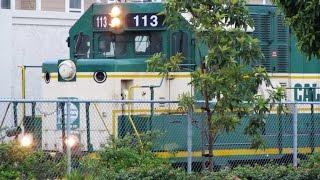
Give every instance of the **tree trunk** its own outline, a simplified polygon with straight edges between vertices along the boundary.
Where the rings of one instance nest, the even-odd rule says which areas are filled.
[[[211,121],[212,113],[210,109],[208,94],[206,87],[206,85],[205,83],[204,94],[205,103],[204,107],[206,111],[207,115],[208,134],[208,143],[209,159],[208,158],[209,167],[208,165],[209,171],[213,171],[213,151],[214,135],[214,131],[212,127]]]
[[[208,91],[206,82],[205,81],[203,88],[203,93],[205,102],[204,105],[204,110],[206,111],[207,115],[208,134],[208,143],[209,157],[208,161],[209,165],[209,171],[213,171],[213,153],[214,135],[214,131],[212,127],[211,121],[212,113],[210,109]],[[203,63],[201,59],[201,68],[202,74],[207,74],[207,68],[205,64]],[[204,157],[204,153],[206,152],[202,151],[202,157]]]
[[[202,164],[201,162],[202,166],[202,170],[205,170],[206,168],[205,150],[205,145],[206,147],[207,141],[205,140],[206,138],[205,139],[206,135],[206,127],[205,129],[207,122],[208,121],[202,120],[201,125],[201,150],[202,154],[201,152],[202,158],[201,156]]]
[[[209,165],[208,170],[212,172],[213,170],[213,152],[214,136],[214,131],[211,124],[211,112],[209,117],[208,115],[208,145],[209,157],[208,161]]]

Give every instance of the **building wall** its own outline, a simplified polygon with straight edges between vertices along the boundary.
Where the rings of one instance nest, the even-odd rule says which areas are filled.
[[[16,9],[21,9],[21,0],[15,0],[15,3]]]
[[[51,11],[64,12],[65,10],[65,0],[41,0],[41,10],[44,11]],[[36,8],[36,0],[15,0],[16,4],[16,9],[19,10],[35,10]],[[96,0],[84,0],[84,12],[89,6],[90,8],[91,4],[96,2]],[[101,2],[107,2],[107,0],[101,0]]]
[[[93,3],[97,2],[95,1],[97,0],[85,0],[84,3],[84,11],[88,9],[92,4]]]
[[[41,9],[44,11],[51,11],[64,12],[65,10],[65,0],[41,0]],[[15,0],[16,4],[16,9],[29,10],[35,10],[36,8],[36,0]],[[248,4],[261,4],[265,3],[267,4],[271,4],[269,0],[248,0]],[[90,4],[97,2],[97,0],[84,0],[84,11],[92,5]],[[101,3],[106,3],[109,1],[107,0],[100,0]],[[120,0],[123,2],[126,0]],[[158,0],[160,1],[162,0]]]
[[[1,63],[0,70],[1,74],[0,79],[1,84],[0,93],[0,98],[21,98],[21,71],[18,67],[19,65],[36,66],[40,66],[44,60],[54,60],[69,57],[69,50],[67,46],[66,40],[68,36],[68,32],[70,28],[81,15],[78,13],[51,12],[26,11],[22,10],[18,11],[4,10],[0,10],[0,17],[1,27],[0,40],[0,47],[1,51],[0,56]],[[41,68],[26,68],[26,98],[38,98],[42,96],[40,83],[41,79]]]
[[[64,12],[65,10],[65,0],[54,0],[56,1],[48,0],[42,0],[41,4],[42,8],[41,6],[42,11],[53,11]]]
[[[51,11],[64,12],[65,10],[65,0],[41,0],[41,10],[44,11]],[[36,0],[15,0],[15,3],[16,9],[21,10],[35,10],[36,8]],[[96,0],[84,0],[84,11],[91,6],[92,3],[96,3],[98,1]],[[106,3],[110,0],[101,0],[98,2],[105,3]],[[121,0],[121,2],[125,2],[125,0]],[[161,2],[161,0],[157,0],[160,2]],[[128,1],[130,0],[126,0]]]
[[[11,17],[10,19],[11,14],[11,10],[0,10],[0,20],[1,24],[5,24],[1,26],[0,40],[1,39],[0,43],[0,47],[1,51],[0,56],[1,63],[0,70],[1,74],[0,79],[1,84],[0,93],[1,97],[2,97],[6,98],[11,97],[11,89],[13,86],[11,79],[11,73],[13,68],[12,65],[12,57],[11,59],[12,51],[11,47],[12,35],[12,26],[6,26],[6,24],[12,24]]]

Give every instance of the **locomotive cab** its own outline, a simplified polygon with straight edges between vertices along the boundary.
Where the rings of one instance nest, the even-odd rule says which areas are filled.
[[[181,65],[181,71],[185,71],[195,68],[195,46],[192,40],[190,31],[183,29],[170,31],[164,23],[165,15],[160,14],[164,9],[163,3],[134,3],[104,4],[98,3],[91,6],[74,25],[69,32],[68,44],[70,49],[70,59],[67,64],[62,60],[43,63],[43,71],[46,82],[45,87],[51,86],[55,83],[59,83],[59,86],[54,90],[63,89],[63,95],[67,94],[73,97],[86,98],[120,99],[120,93],[115,94],[114,92],[120,92],[123,88],[119,91],[112,90],[113,96],[93,96],[89,93],[85,93],[79,94],[78,90],[68,94],[67,92],[71,89],[63,86],[70,86],[71,83],[79,85],[81,80],[90,77],[97,83],[108,83],[108,79],[120,73],[124,81],[130,85],[151,85],[159,84],[162,78],[156,74],[146,73],[147,69],[146,60],[156,53],[162,53],[167,59],[178,52],[182,53],[184,57],[184,61]],[[135,82],[135,78],[128,78],[125,72],[134,72],[140,74],[139,79],[146,75],[155,77],[156,81],[151,81]],[[44,97],[56,98],[62,96],[45,88],[44,93]],[[174,97],[169,97],[169,93],[162,94],[160,99],[173,100],[178,97],[179,92],[176,92]],[[190,80],[189,73],[181,73],[177,77],[183,76]],[[186,87],[180,92],[187,91],[191,91],[191,87]],[[110,85],[115,88],[117,86],[109,84],[107,89],[110,89]],[[76,72],[66,72],[67,70]],[[93,75],[100,75],[98,77]]]
[[[109,4],[98,3],[91,6],[72,27],[69,32],[68,44],[70,49],[70,58],[44,62],[42,68],[44,80],[42,84],[43,96],[47,98],[78,99],[131,100],[177,100],[179,95],[185,92],[194,92],[189,84],[191,80],[190,69],[195,69],[195,48],[190,31],[184,29],[168,30],[164,23],[165,15],[161,14],[165,6],[161,3],[131,3]],[[71,129],[74,134],[79,137],[79,141],[84,147],[83,151],[97,150],[111,137],[100,127],[104,127],[116,137],[121,136],[118,132],[118,116],[124,116],[128,117],[128,113],[114,113],[128,111],[129,106],[119,106],[119,104],[109,104],[107,108],[100,105],[83,106],[79,103],[73,103],[74,116]],[[180,72],[170,72],[170,78],[166,77],[156,72],[147,72],[147,60],[155,54],[161,52],[166,59],[180,51],[184,57]],[[63,147],[59,138],[63,128],[61,124],[65,106],[57,105],[57,112],[54,116],[44,117],[43,131],[44,141],[57,137],[55,142],[43,142],[45,149],[50,150]],[[158,115],[153,110],[161,110],[161,112],[176,110],[177,107],[172,107],[168,104],[156,104],[148,109],[147,115]],[[91,142],[92,146],[86,141],[90,137],[86,133],[86,122],[92,120],[90,127],[91,137],[97,137]],[[132,116],[139,115],[133,111]],[[85,115],[89,111],[89,116]]]

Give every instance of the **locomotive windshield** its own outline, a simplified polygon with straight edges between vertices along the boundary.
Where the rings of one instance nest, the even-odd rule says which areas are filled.
[[[74,39],[75,49],[74,55],[79,58],[87,58],[88,52],[89,52],[89,48],[90,44],[89,37],[88,35],[85,35],[81,33],[79,35],[75,35]]]
[[[102,33],[98,39],[98,46],[97,53],[100,58],[116,57],[120,57],[124,56],[128,57],[143,56],[150,56],[154,54],[162,51],[162,42],[161,33],[126,33],[122,34]]]
[[[153,33],[155,34],[141,35],[136,35],[134,38],[135,54],[138,55],[153,55],[153,54],[161,52],[162,48],[162,42],[161,37],[159,34]]]
[[[127,51],[127,46],[126,35],[121,35],[107,34],[103,34],[103,35],[99,37],[99,41],[98,50],[99,54],[105,57],[109,57],[120,56],[125,55]]]

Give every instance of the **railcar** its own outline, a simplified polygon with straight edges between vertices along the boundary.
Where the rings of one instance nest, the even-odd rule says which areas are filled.
[[[179,94],[186,92],[193,93],[193,89],[187,84],[191,80],[189,72],[199,65],[196,59],[206,54],[206,49],[203,45],[200,52],[191,32],[185,29],[168,30],[164,22],[165,14],[158,14],[164,10],[164,5],[160,3],[131,3],[109,4],[98,3],[92,5],[70,29],[67,42],[70,49],[70,58],[53,61],[45,61],[42,66],[43,79],[42,88],[44,98],[83,99],[144,100],[177,100]],[[164,157],[171,157],[170,151],[176,151],[175,160],[182,163],[186,162],[186,123],[186,115],[171,112],[177,112],[177,108],[166,104],[155,104],[151,106],[138,107],[138,104],[131,107],[111,103],[107,105],[73,103],[70,108],[72,112],[71,117],[72,133],[78,137],[83,151],[90,152],[95,151],[106,144],[113,134],[116,137],[122,137],[126,134],[135,132],[130,121],[139,124],[138,133],[157,130],[168,132],[166,136],[158,139],[158,144],[153,151]],[[291,31],[284,23],[282,17],[277,14],[276,7],[272,6],[248,5],[249,11],[256,23],[251,35],[260,39],[260,45],[266,60],[258,60],[258,65],[262,65],[266,68],[273,80],[288,88],[287,93],[287,101],[320,101],[320,93],[317,88],[320,82],[320,61],[313,59],[309,61],[297,50],[295,37],[291,37]],[[267,148],[264,152],[251,150],[248,138],[243,133],[244,125],[240,125],[235,132],[219,135],[215,142],[214,153],[216,167],[257,162],[268,162],[272,160],[279,160],[289,157],[291,144],[292,133],[290,119],[288,115],[277,117],[270,115],[266,125],[265,132]],[[57,112],[43,118],[41,147],[45,150],[63,151],[63,146],[61,139],[65,124],[62,123],[64,119],[65,105],[56,104]],[[171,72],[169,77],[163,77],[156,73],[147,72],[146,60],[159,51],[169,57],[181,51],[185,58],[181,66],[181,72]],[[311,153],[319,150],[319,135],[316,129],[306,128],[311,121],[307,120],[299,124],[300,153]],[[199,127],[200,119],[194,122],[193,140],[194,162],[201,162],[201,131]],[[299,114],[300,118],[313,119],[313,127],[319,127],[319,123],[309,114]],[[88,136],[88,121],[90,132]],[[315,108],[312,113],[317,113]]]

